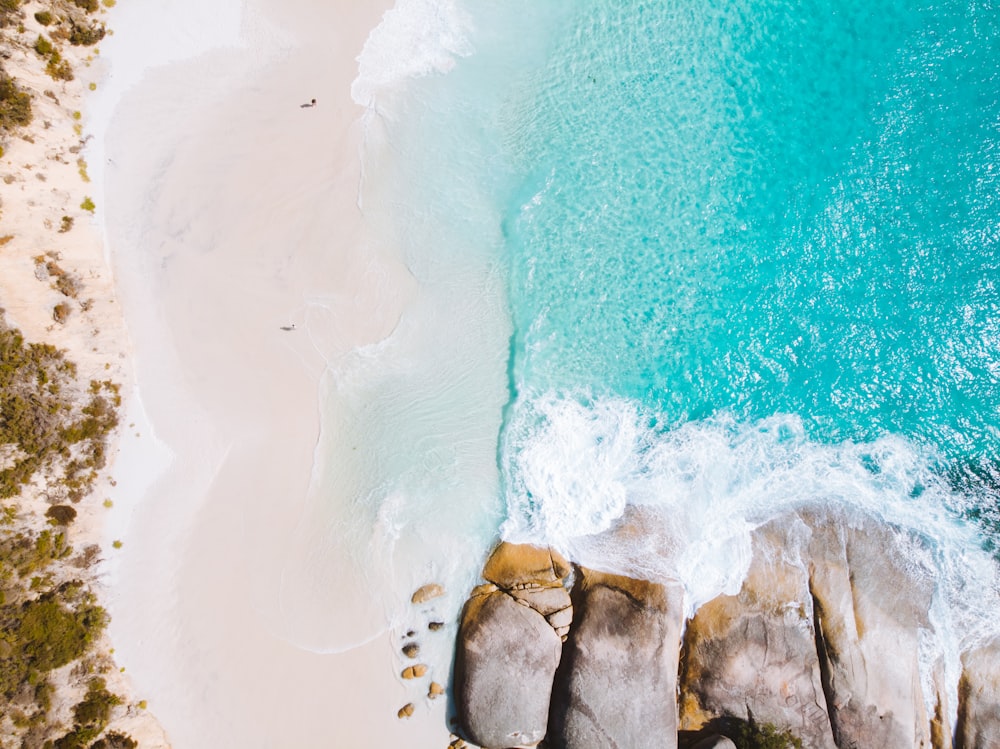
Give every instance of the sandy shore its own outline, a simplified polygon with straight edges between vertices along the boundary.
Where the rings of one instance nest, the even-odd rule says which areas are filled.
[[[328,361],[355,347],[382,339],[395,325],[410,288],[404,266],[364,230],[357,207],[361,110],[349,98],[358,52],[390,3],[296,2],[249,4],[239,21],[238,43],[150,69],[122,98],[108,125],[105,145],[106,227],[135,356],[137,390],[118,462],[117,506],[123,507],[124,547],[114,574],[111,635],[138,689],[147,698],[177,747],[394,745],[425,747],[447,745],[444,702],[425,699],[427,684],[403,685],[388,632],[362,647],[335,656],[312,653],[282,639],[278,596],[281,567],[306,501],[319,429],[319,383]],[[122,14],[115,31],[134,41],[159,34],[150,14]],[[399,721],[395,711],[409,701],[418,704],[414,717]],[[128,66],[128,51],[117,61],[111,49],[111,66]],[[316,97],[317,107],[300,106]]]

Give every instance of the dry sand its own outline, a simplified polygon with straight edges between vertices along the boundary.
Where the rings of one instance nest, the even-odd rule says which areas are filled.
[[[448,743],[444,700],[427,701],[427,680],[404,684],[398,677],[397,645],[387,634],[339,656],[313,653],[282,640],[274,624],[282,617],[275,593],[282,560],[306,501],[319,429],[319,383],[328,361],[356,346],[380,340],[391,331],[411,290],[408,274],[392,252],[366,233],[357,207],[361,110],[349,99],[357,54],[389,3],[284,1],[244,7],[236,44],[149,69],[122,98],[108,124],[105,143],[106,227],[134,353],[137,390],[117,466],[116,507],[125,542],[113,572],[111,635],[139,691],[160,718],[176,747],[335,747],[356,745],[442,747]],[[110,53],[112,76],[141,65],[143,34],[153,41],[164,29],[134,10],[111,18],[118,34],[132,41],[119,59]],[[399,721],[395,712],[407,702],[417,703],[414,717]],[[183,42],[184,24],[172,31]],[[299,106],[316,97],[314,109]]]

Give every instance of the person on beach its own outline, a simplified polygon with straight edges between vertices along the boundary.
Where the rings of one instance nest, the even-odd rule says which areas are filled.
[[[317,104],[317,99],[313,98],[310,102],[300,105],[301,108],[311,108],[316,106]]]

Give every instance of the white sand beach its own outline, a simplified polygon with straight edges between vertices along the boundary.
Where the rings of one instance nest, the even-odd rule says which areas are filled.
[[[320,425],[319,384],[328,361],[357,346],[381,340],[391,331],[412,288],[405,267],[362,226],[358,207],[362,110],[349,97],[360,49],[390,2],[247,2],[219,12],[220,48],[185,50],[192,36],[206,33],[194,5],[186,28],[182,8],[156,3],[111,14],[117,37],[107,45],[112,75],[132,79],[109,117],[103,149],[107,235],[134,354],[137,386],[117,463],[116,514],[109,531],[125,539],[111,574],[111,635],[139,693],[148,700],[176,747],[446,746],[445,700],[428,701],[426,681],[413,685],[399,681],[398,644],[388,631],[365,645],[339,654],[314,653],[288,641],[280,630],[280,569],[306,502]],[[137,74],[165,33],[178,42],[176,58]],[[413,718],[398,720],[396,711],[409,701],[417,704]],[[344,620],[362,616],[345,601]]]

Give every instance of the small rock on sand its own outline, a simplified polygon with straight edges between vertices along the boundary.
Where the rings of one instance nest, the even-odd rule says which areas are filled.
[[[401,675],[403,679],[411,679],[423,677],[427,672],[427,666],[422,664],[418,664],[413,666],[408,667],[402,671]]]
[[[430,699],[434,699],[444,694],[445,691],[443,686],[436,682],[432,681],[430,684],[428,692],[428,696]]]
[[[414,714],[415,709],[413,703],[408,703],[401,708],[400,708],[397,714],[398,718],[402,719],[410,717]]]
[[[419,652],[419,645],[416,643],[408,643],[402,647],[402,652],[406,657],[411,658],[416,658]]]
[[[446,593],[444,589],[440,584],[431,583],[423,586],[413,593],[410,601],[414,604],[420,604],[442,596]]]
[[[437,631],[441,629],[445,626],[443,622],[433,621],[428,624],[428,629],[432,631]]]

